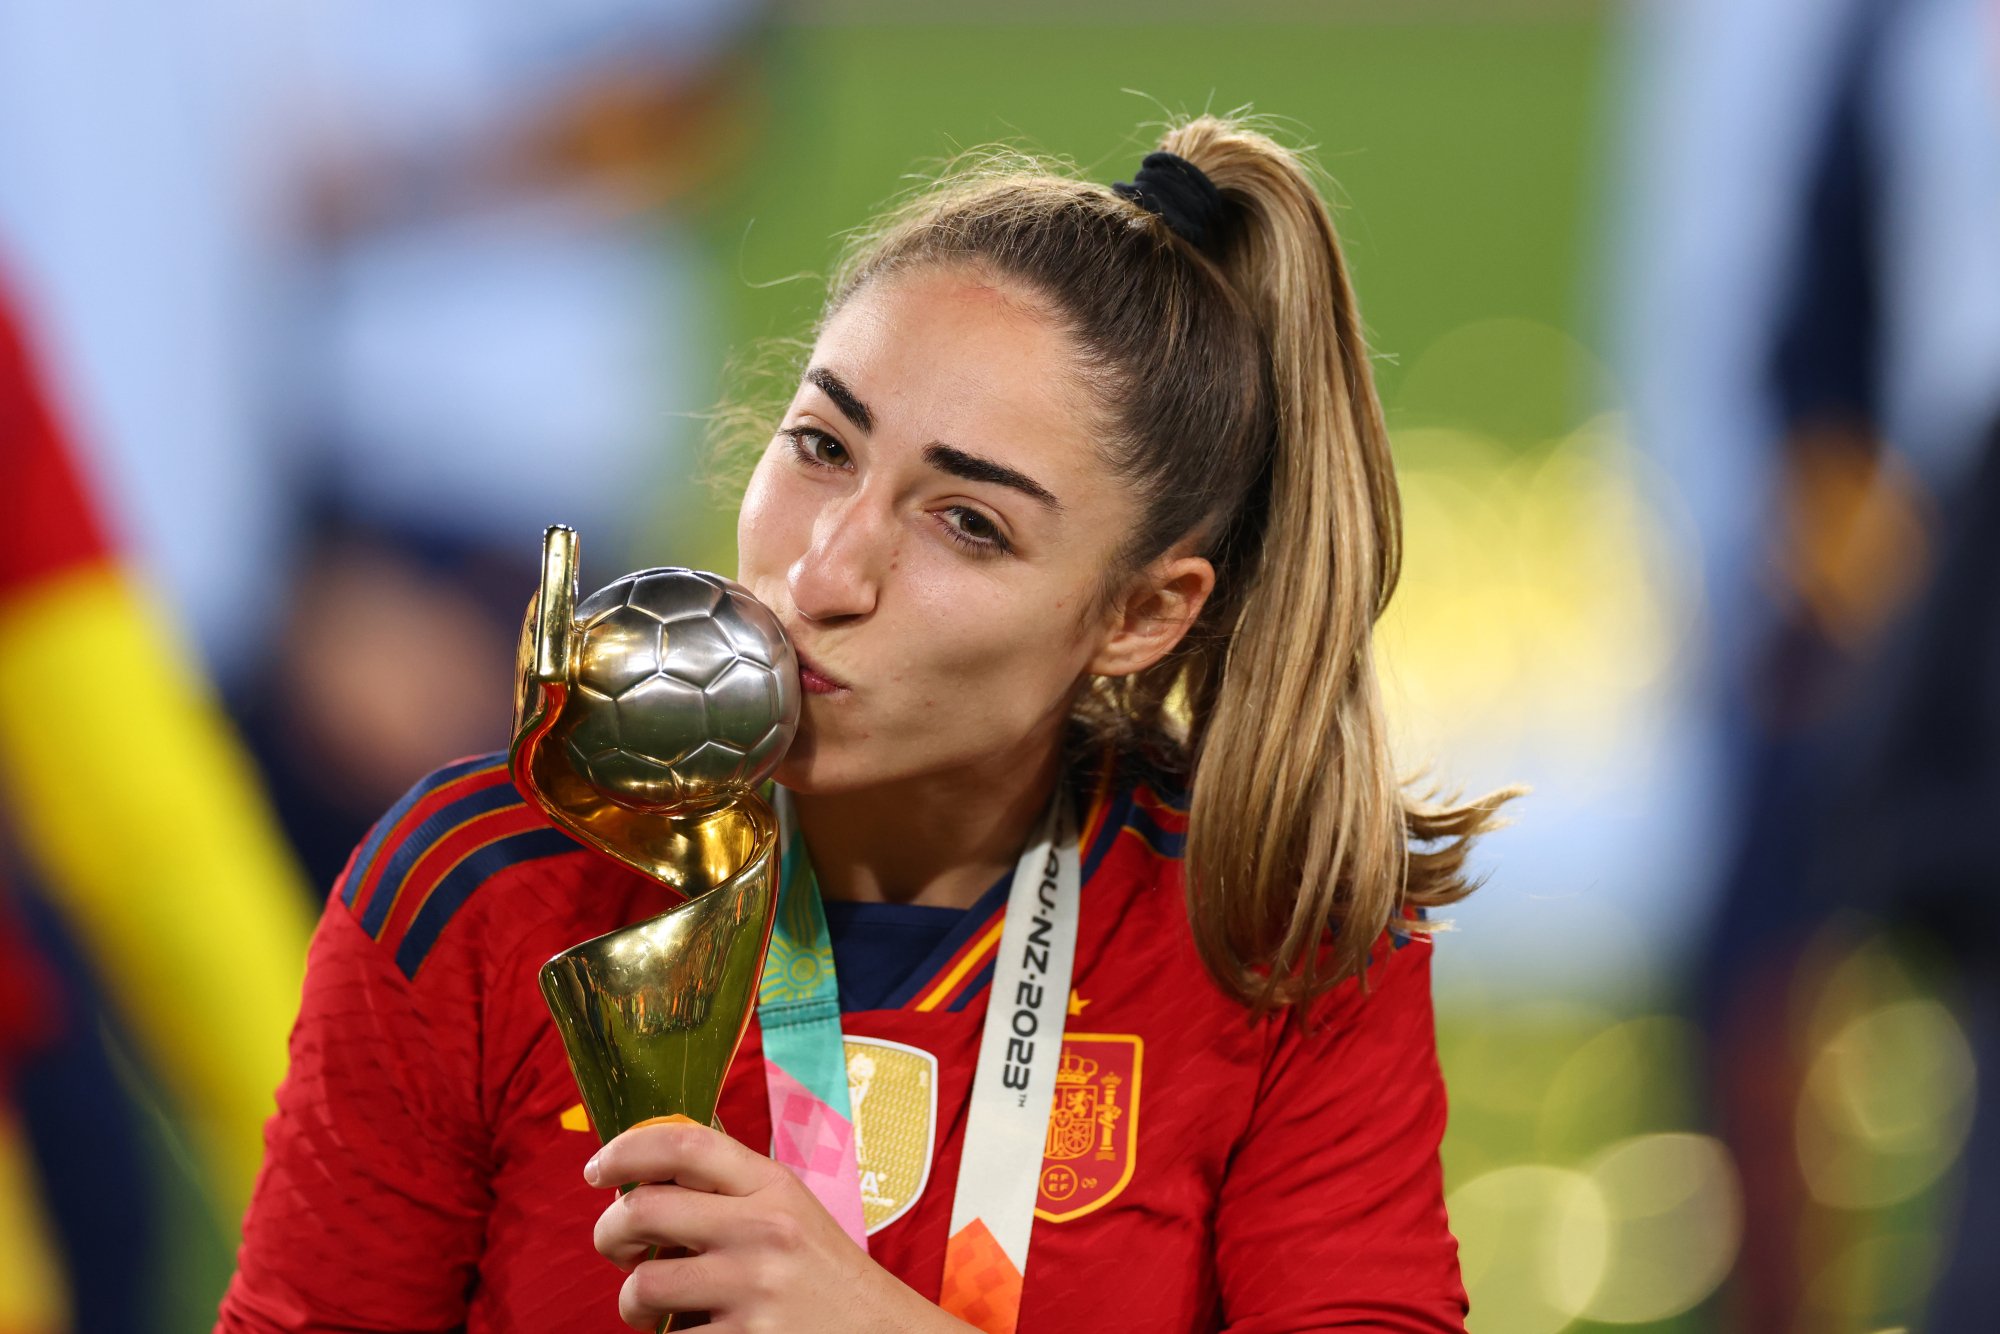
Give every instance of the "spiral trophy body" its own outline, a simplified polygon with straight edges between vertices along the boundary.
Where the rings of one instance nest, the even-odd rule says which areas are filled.
[[[576,596],[577,542],[573,530],[554,526],[545,535],[542,581],[523,639],[510,767],[515,784],[557,825],[587,845],[687,897],[664,914],[574,946],[547,962],[539,978],[593,1126],[605,1141],[648,1117],[679,1114],[708,1123],[752,1010],[775,910],[779,876],[777,819],[757,791],[788,747],[800,714],[796,660],[774,616],[732,581],[685,569],[658,569],[629,575],[579,603]]]

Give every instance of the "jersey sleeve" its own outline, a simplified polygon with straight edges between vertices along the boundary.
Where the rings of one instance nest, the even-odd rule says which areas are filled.
[[[1265,1068],[1251,1122],[1231,1158],[1216,1210],[1216,1250],[1226,1329],[1235,1334],[1264,1334],[1311,1329],[1360,1329],[1415,1334],[1463,1331],[1467,1304],[1444,1206],[1439,1150],[1446,1119],[1445,1091],[1437,1059],[1430,991],[1430,944],[1419,937],[1392,948],[1385,936],[1365,994],[1351,980],[1319,1004],[1311,1033],[1285,1022]]]
[[[221,1306],[218,1331],[440,1331],[462,1327],[483,1243],[491,1172],[477,1093],[477,991],[465,961],[439,957],[412,979],[350,902],[359,856],[331,897],[311,944],[301,1010],[290,1040],[290,1069],[278,1092],[278,1111],[266,1129],[266,1154],[245,1223],[237,1270]]]

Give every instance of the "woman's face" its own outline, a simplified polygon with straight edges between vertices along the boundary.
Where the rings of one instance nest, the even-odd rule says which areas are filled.
[[[1101,459],[1089,427],[1094,411],[1071,371],[1077,351],[1024,291],[954,268],[928,267],[870,283],[835,313],[813,351],[803,382],[750,481],[739,516],[739,580],[778,614],[799,653],[805,697],[799,738],[777,777],[801,792],[835,792],[937,774],[1035,761],[1056,741],[1076,684],[1086,673],[1130,671],[1159,656],[1130,632],[1117,607],[1100,606],[1105,574],[1136,517],[1133,498]]]

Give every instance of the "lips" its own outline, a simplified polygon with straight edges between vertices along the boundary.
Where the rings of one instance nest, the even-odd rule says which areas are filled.
[[[809,694],[826,695],[850,689],[845,682],[824,672],[794,645],[795,653],[799,666],[801,686]]]

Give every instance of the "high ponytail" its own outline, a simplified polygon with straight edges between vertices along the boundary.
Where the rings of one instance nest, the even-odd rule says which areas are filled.
[[[1262,135],[1204,118],[1169,132],[1161,146],[1198,166],[1236,208],[1235,223],[1216,259],[1259,328],[1268,363],[1274,427],[1263,542],[1247,583],[1221,676],[1197,726],[1188,861],[1194,931],[1208,967],[1260,1007],[1311,995],[1365,967],[1371,945],[1409,909],[1430,909],[1456,902],[1471,891],[1463,865],[1472,837],[1488,828],[1505,792],[1470,804],[1440,805],[1416,800],[1397,778],[1373,659],[1372,630],[1396,587],[1401,560],[1401,507],[1387,431],[1374,386],[1357,303],[1327,208],[1299,159]],[[1330,927],[1335,935],[1330,959],[1319,948]]]
[[[1258,1011],[1308,1000],[1364,968],[1384,930],[1424,930],[1413,910],[1444,906],[1469,894],[1465,855],[1511,792],[1441,806],[1416,800],[1396,778],[1374,667],[1371,634],[1396,585],[1400,560],[1400,504],[1357,308],[1328,211],[1300,159],[1257,131],[1206,116],[1168,131],[1159,146],[1196,167],[1223,197],[1221,225],[1181,235],[1130,190],[1076,181],[1019,159],[966,171],[915,199],[857,242],[835,285],[830,311],[872,280],[919,264],[963,264],[1024,283],[1047,302],[1084,350],[1082,374],[1106,412],[1105,457],[1138,495],[1142,516],[1106,582],[1106,598],[1147,563],[1189,538],[1216,568],[1216,590],[1174,652],[1135,676],[1092,680],[1076,705],[1077,723],[1096,738],[1190,775],[1189,908],[1203,963],[1221,986]]]

